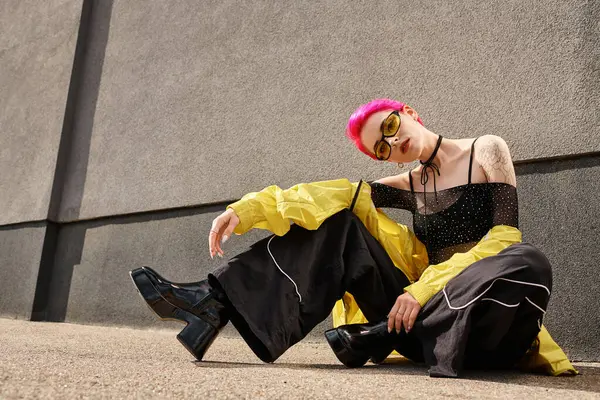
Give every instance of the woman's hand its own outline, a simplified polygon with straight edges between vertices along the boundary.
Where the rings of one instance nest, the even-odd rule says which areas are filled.
[[[209,251],[212,259],[216,253],[221,257],[225,254],[221,248],[221,244],[227,241],[240,221],[233,209],[230,208],[213,220],[211,229],[209,235]]]
[[[407,334],[412,329],[421,307],[417,300],[409,293],[406,292],[399,296],[396,301],[388,316],[388,332],[391,332],[394,328],[398,334],[403,326]]]

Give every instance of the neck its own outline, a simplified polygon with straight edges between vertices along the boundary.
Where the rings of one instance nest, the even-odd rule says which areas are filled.
[[[441,169],[444,164],[456,154],[459,149],[454,140],[444,137],[436,154],[432,162],[438,166]],[[424,144],[422,152],[418,159],[423,163],[428,160],[435,150],[439,135],[427,130],[424,139]]]

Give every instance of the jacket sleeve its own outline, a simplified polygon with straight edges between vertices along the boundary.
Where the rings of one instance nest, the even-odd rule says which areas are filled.
[[[498,254],[502,250],[513,244],[521,242],[522,238],[522,234],[517,228],[506,225],[499,225],[494,227],[472,248],[467,252],[454,254],[451,258],[441,263],[434,265],[430,265],[423,273],[418,281],[406,287],[404,291],[408,292],[423,306],[438,292],[445,286],[448,281],[457,275],[464,269],[473,263],[484,258]]]
[[[350,206],[358,188],[359,182],[353,183],[346,179],[333,180],[309,183],[301,183],[287,189],[282,189],[275,185],[269,186],[258,192],[247,193],[240,200],[226,207],[233,209],[241,221],[233,232],[237,234],[242,234],[253,228],[266,229],[281,237],[289,231],[291,223],[298,224],[306,229],[315,230],[330,216]],[[366,218],[376,218],[376,211],[370,199],[370,186],[363,183],[356,204],[356,208],[362,210],[359,216],[364,223]]]

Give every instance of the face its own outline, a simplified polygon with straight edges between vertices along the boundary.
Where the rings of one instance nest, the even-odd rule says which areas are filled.
[[[405,106],[404,111],[399,113],[400,121],[400,125],[395,135],[390,137],[382,137],[382,131],[388,133],[390,128],[395,131],[395,126],[389,124],[393,119],[388,118],[393,111],[392,109],[373,113],[367,120],[361,131],[361,139],[362,143],[372,155],[376,155],[376,145],[379,149],[379,141],[383,140],[389,144],[391,148],[391,152],[389,157],[386,161],[397,163],[408,163],[416,160],[419,156],[421,152],[422,142],[421,126],[417,121],[418,116],[409,106]]]

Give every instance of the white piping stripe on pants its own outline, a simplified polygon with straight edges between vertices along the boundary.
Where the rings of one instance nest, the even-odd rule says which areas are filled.
[[[462,306],[452,306],[449,300],[446,290],[446,284],[442,290],[449,308],[453,310],[458,310],[463,309],[467,307],[472,304],[479,299],[486,293],[490,290],[496,281],[501,280],[524,285],[540,287],[546,290],[549,296],[551,291],[545,286],[540,284],[528,282],[514,280],[506,278],[496,278],[490,285],[490,286],[474,299]],[[495,299],[489,298],[485,298],[485,300],[490,300],[509,307],[517,307],[520,303],[513,305],[508,305],[501,302]],[[526,298],[531,304],[535,306],[541,311],[545,314],[545,311],[526,297]]]
[[[481,298],[484,294],[491,289],[494,283],[498,280],[502,280],[514,283],[525,285],[540,287],[546,290],[549,296],[551,291],[545,286],[540,284],[528,282],[514,280],[506,278],[496,278],[490,285],[486,290],[474,299],[463,306],[454,307],[450,303],[446,290],[446,285],[442,290],[449,308],[454,310],[458,310],[463,309],[467,307],[472,304],[479,299],[483,301],[492,301],[496,303],[500,304],[506,307],[513,308],[519,306],[520,302],[513,304],[507,304],[495,299],[491,298]],[[547,312],[541,307],[536,304],[527,297],[525,298],[528,302],[542,312],[542,319],[545,314]],[[541,329],[542,323],[541,319],[538,319],[538,328]]]
[[[267,244],[267,249],[273,261],[277,267],[281,272],[284,275],[292,282],[295,288],[296,293],[299,298],[299,302],[301,303],[302,302],[302,298],[299,292],[298,287],[294,280],[286,273],[283,270],[279,265],[275,259],[270,249],[270,244],[273,239],[275,236],[274,234],[269,240]]]
[[[520,302],[516,304],[508,304],[504,303],[492,298],[483,298],[480,300],[485,301],[492,301],[502,305],[506,307],[512,308],[517,307],[520,305]]]

